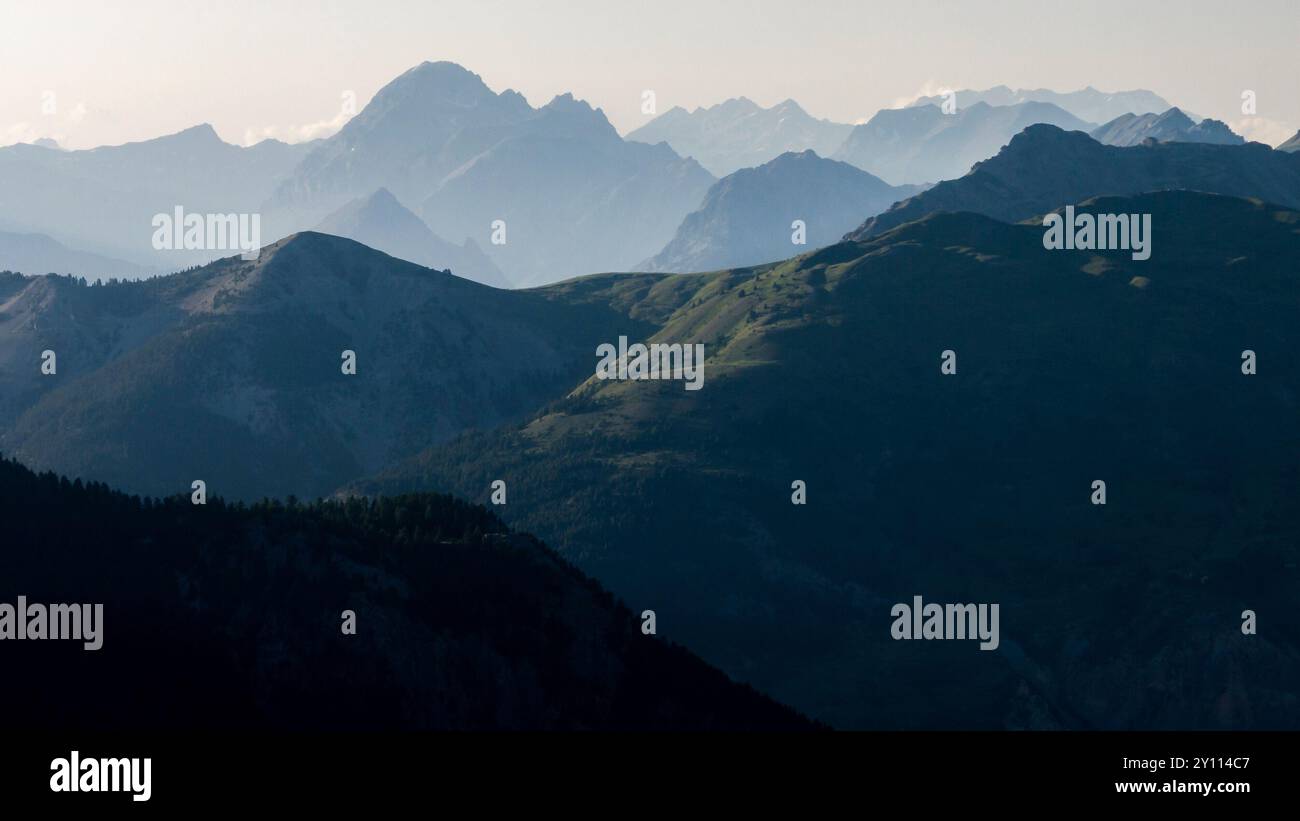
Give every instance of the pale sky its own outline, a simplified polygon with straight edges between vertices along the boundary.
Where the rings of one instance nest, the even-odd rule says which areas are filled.
[[[496,92],[513,87],[538,106],[566,90],[602,109],[622,133],[649,121],[640,108],[642,90],[655,90],[659,113],[677,104],[689,109],[743,95],[767,106],[792,97],[816,116],[853,123],[926,90],[999,85],[1069,91],[1089,85],[1108,91],[1146,88],[1195,113],[1224,120],[1246,136],[1275,144],[1300,128],[1300,0],[1129,0],[943,2],[939,0],[645,0],[367,0],[0,0],[0,145],[50,136],[73,149],[150,138],[208,121],[226,141],[244,144],[271,135],[294,141],[338,128],[343,94],[353,92],[359,109],[387,81],[424,60],[454,60],[480,75]],[[1256,93],[1257,115],[1251,122],[1240,110],[1243,90]]]

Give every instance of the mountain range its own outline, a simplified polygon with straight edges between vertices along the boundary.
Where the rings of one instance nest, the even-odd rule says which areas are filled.
[[[689,112],[681,107],[675,107],[627,134],[627,140],[648,143],[665,142],[680,155],[693,158],[714,175],[722,177],[741,169],[762,165],[785,153],[799,153],[810,150],[825,158],[840,147],[852,129],[850,125],[812,117],[793,100],[787,100],[766,109],[744,97],[738,97],[706,108],[701,107]]]
[[[351,487],[351,494],[390,494],[423,487],[477,498],[494,477],[510,483],[504,520],[535,533],[629,601],[651,602],[678,627],[675,637],[734,676],[835,726],[865,728],[1145,728],[1300,727],[1290,684],[1300,673],[1300,634],[1281,624],[1267,636],[1242,636],[1240,612],[1286,613],[1299,589],[1295,415],[1300,409],[1294,318],[1299,307],[1300,213],[1255,201],[1179,190],[1076,203],[1086,213],[1152,213],[1157,251],[1144,262],[1124,252],[1046,251],[1039,224],[1009,225],[981,215],[936,213],[867,240],[841,243],[782,263],[708,274],[588,277],[552,287],[558,298],[613,305],[656,328],[640,338],[657,342],[701,341],[707,352],[705,388],[691,394],[674,382],[589,380],[521,425],[459,437]],[[1001,649],[983,653],[972,643],[891,641],[890,608],[919,594],[928,601],[1001,603]],[[1255,376],[1242,375],[1245,348],[1268,365]],[[1110,486],[1107,505],[1089,503],[1097,479]],[[955,352],[956,374],[942,373],[943,351]],[[800,481],[807,503],[792,504]]]
[[[273,235],[319,224],[320,219],[350,201],[384,188],[416,211],[434,233],[456,245],[472,239],[512,283],[529,286],[587,272],[626,269],[661,249],[685,215],[695,208],[715,178],[694,161],[680,157],[667,146],[624,141],[600,111],[566,94],[535,110],[517,91],[494,92],[476,75],[450,62],[417,65],[381,89],[357,116],[313,150],[278,188],[268,207],[275,216]]]
[[[1300,155],[1274,150],[1262,144],[1228,145],[1173,142],[1149,142],[1130,147],[1106,146],[1078,131],[1065,131],[1050,125],[1035,125],[1024,130],[993,158],[977,164],[966,176],[939,184],[867,220],[847,238],[866,239],[936,212],[972,212],[1007,221],[1018,221],[1053,210],[1061,205],[1103,195],[1129,195],[1142,192],[1183,189],[1254,198],[1291,207],[1300,207]]]
[[[369,196],[355,199],[327,217],[314,229],[318,232],[348,238],[395,257],[427,267],[452,272],[461,277],[499,288],[511,287],[501,272],[471,239],[466,239],[463,245],[456,246],[435,235],[422,220],[406,208],[386,189],[381,188]]]
[[[114,713],[93,700],[58,713],[86,666],[26,645],[19,664],[39,675],[2,684],[5,697],[76,726],[198,726],[319,727],[325,705],[333,727],[791,729],[813,726],[737,680],[836,728],[1299,729],[1300,636],[1285,616],[1300,593],[1297,314],[1300,304],[1300,152],[1213,142],[1223,131],[1168,107],[1086,120],[1049,99],[964,100],[951,115],[932,104],[885,112],[851,130],[833,159],[802,147],[717,178],[666,143],[620,138],[600,111],[566,94],[539,108],[451,63],[424,63],[391,82],[334,137],[306,146],[227,146],[209,129],[88,153],[25,145],[0,150],[0,173],[13,172],[31,211],[0,190],[0,226],[47,253],[137,254],[131,232],[170,196],[192,210],[263,209],[269,242],[256,259],[167,256],[192,267],[138,282],[0,272],[0,451],[45,474],[0,461],[0,510],[11,523],[1,599],[33,589],[74,601],[108,601],[124,638],[95,671]],[[1002,635],[995,653],[968,641],[914,642],[891,639],[892,608],[915,598],[999,605]],[[1150,216],[1152,254],[1044,248],[1043,217],[1065,210]],[[675,380],[600,378],[601,349],[625,341],[703,346],[700,391]],[[753,145],[771,146],[820,134],[752,109]],[[351,645],[336,632],[341,609],[355,609],[375,639]],[[1121,98],[1086,88],[1070,101],[1096,115]],[[202,715],[176,695],[197,679],[212,708]],[[635,614],[649,609],[665,639],[642,635]],[[188,503],[193,481],[205,481],[211,504]],[[1240,629],[1245,610],[1262,614],[1257,636]],[[740,157],[744,139],[705,145]],[[801,219],[808,248],[790,242]],[[182,649],[160,661],[158,642]]]
[[[809,150],[798,153],[786,153],[760,167],[733,172],[710,188],[700,209],[688,215],[665,250],[637,267],[644,271],[689,272],[733,268],[780,260],[796,253],[834,243],[865,217],[873,215],[919,191],[921,186],[890,186],[878,178],[851,165],[820,157]],[[803,233],[796,235],[795,221],[803,222]],[[794,243],[797,236],[803,240],[802,246]]]
[[[136,278],[153,273],[152,269],[136,264],[70,248],[44,234],[14,233],[0,231],[0,271],[22,272],[30,274],[59,273],[95,279],[120,278]]]
[[[1106,145],[1127,146],[1137,145],[1147,139],[1159,141],[1193,142],[1232,145],[1244,144],[1245,140],[1221,121],[1208,119],[1195,122],[1178,108],[1172,108],[1160,114],[1152,113],[1140,114],[1126,113],[1092,131],[1090,136]]]
[[[855,127],[833,158],[855,165],[892,184],[935,182],[962,176],[976,163],[992,156],[1016,134],[1032,124],[1046,123],[1070,130],[1089,131],[1091,126],[1063,109],[1047,102],[1025,102],[1001,107],[978,102],[948,114],[933,105],[883,110],[866,123]]]
[[[1172,106],[1165,99],[1150,91],[1141,89],[1117,92],[1102,92],[1090,86],[1080,90],[1063,93],[1045,89],[1011,89],[1003,84],[983,91],[967,90],[955,91],[953,98],[959,109],[981,103],[996,106],[1010,106],[1028,102],[1049,103],[1065,110],[1084,121],[1101,124],[1127,113],[1142,114],[1168,111]],[[946,98],[941,94],[918,97],[910,106],[942,105]]]
[[[128,492],[167,495],[199,478],[226,498],[250,500],[291,493],[313,499],[356,477],[469,428],[488,427],[523,416],[563,393],[587,372],[594,339],[637,328],[610,307],[558,303],[543,294],[496,289],[399,260],[347,239],[305,232],[268,246],[256,261],[233,257],[185,272],[138,282],[91,286],[66,277],[0,276],[0,449],[33,467],[103,481]],[[42,373],[42,351],[55,352],[57,373]],[[355,375],[343,374],[344,351],[355,352]]]
[[[164,137],[122,145],[73,151],[23,144],[0,148],[0,229],[16,233],[43,233],[70,247],[126,261],[143,269],[174,270],[214,259],[231,252],[153,248],[154,215],[172,215],[178,206],[188,213],[254,213],[301,158],[314,149],[314,142],[291,145],[270,139],[247,148],[227,144],[206,124]],[[37,270],[60,270],[45,262]],[[87,273],[96,276],[114,274],[114,270]],[[0,260],[0,268],[13,267]]]

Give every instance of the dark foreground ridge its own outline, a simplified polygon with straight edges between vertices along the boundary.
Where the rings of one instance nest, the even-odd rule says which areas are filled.
[[[642,634],[640,620],[614,597],[530,536],[512,533],[489,511],[443,495],[425,494],[337,503],[192,504],[189,498],[145,499],[27,469],[12,460],[0,460],[0,517],[6,524],[0,603],[103,603],[102,648],[86,651],[81,641],[4,640],[0,689],[6,730],[116,730],[120,731],[418,729],[811,729],[813,724],[658,637]],[[344,609],[356,614],[356,634],[342,633]]]

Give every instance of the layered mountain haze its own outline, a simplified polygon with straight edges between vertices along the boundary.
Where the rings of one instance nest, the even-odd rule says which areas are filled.
[[[693,160],[681,158],[664,144],[650,145],[623,141],[601,112],[565,94],[537,111],[537,117],[516,135],[504,139],[447,178],[422,204],[421,213],[427,222],[446,237],[491,237],[496,224],[505,234],[502,241],[483,245],[510,279],[520,285],[537,285],[583,273],[629,269],[664,247],[685,215],[697,208],[714,178]]]
[[[957,178],[968,172],[975,163],[993,156],[1016,134],[1031,124],[1047,123],[1069,130],[1089,130],[1092,126],[1051,103],[1029,102],[1000,107],[978,102],[949,114],[932,105],[883,110],[866,123],[855,127],[833,158],[849,163],[869,172],[892,184],[923,183]]]
[[[322,142],[280,187],[270,204],[276,232],[315,225],[335,209],[384,187],[418,213],[435,234],[457,245],[472,239],[514,284],[531,285],[594,271],[626,269],[662,248],[684,216],[696,207],[714,178],[694,161],[681,158],[667,147],[624,142],[599,110],[566,94],[535,110],[515,91],[494,92],[476,75],[450,62],[417,65],[387,85],[336,135]]]
[[[308,499],[471,427],[488,427],[526,415],[585,377],[596,340],[639,328],[608,306],[562,304],[540,294],[498,290],[384,255],[349,240],[307,232],[269,246],[255,262],[233,257],[192,271],[135,283],[88,287],[67,278],[11,276],[0,283],[5,423],[0,448],[30,465],[143,493],[167,494],[203,478],[214,493],[241,500],[292,494]],[[41,351],[57,352],[57,375],[41,375]],[[356,352],[356,375],[342,373],[344,350]]]
[[[1298,133],[1277,147],[1277,150],[1290,153],[1293,152],[1300,152],[1300,131],[1296,132]]]
[[[314,146],[310,143],[291,145],[269,139],[248,148],[227,144],[206,124],[168,136],[124,145],[73,151],[19,144],[0,149],[0,223],[7,231],[45,234],[79,250],[117,258],[147,269],[174,270],[229,254],[230,250],[160,250],[153,248],[155,214],[172,215],[178,206],[188,213],[255,214],[280,182]],[[95,275],[114,274],[108,269]],[[47,264],[46,270],[60,270]]]
[[[1003,84],[983,91],[967,90],[954,91],[954,98],[958,107],[971,106],[981,102],[993,106],[1010,106],[1028,102],[1049,103],[1069,112],[1081,120],[1094,123],[1103,123],[1127,113],[1139,114],[1163,112],[1173,107],[1164,98],[1148,90],[1135,90],[1109,93],[1100,91],[1090,86],[1080,90],[1064,93],[1046,89],[1011,89]],[[939,106],[945,101],[945,95],[920,96],[909,105],[913,107],[931,105]]]
[[[1221,121],[1209,119],[1196,122],[1176,107],[1162,113],[1125,114],[1091,131],[1091,136],[1098,141],[1108,145],[1123,146],[1135,146],[1148,139],[1164,142],[1192,142],[1231,145],[1241,145],[1246,141]]]
[[[708,351],[706,388],[690,394],[674,383],[590,380],[522,426],[459,438],[352,488],[365,494],[432,488],[475,497],[496,476],[511,482],[507,521],[531,530],[625,597],[672,614],[673,636],[740,679],[839,727],[1147,728],[1300,727],[1290,685],[1300,673],[1300,636],[1284,630],[1241,643],[1238,616],[1244,607],[1283,613],[1300,589],[1295,464],[1300,388],[1294,318],[1300,307],[1300,213],[1254,202],[1187,191],[1080,203],[1088,213],[1152,213],[1158,251],[1143,263],[1124,252],[1047,251],[1038,225],[1008,225],[975,214],[935,214],[864,242],[841,243],[783,263],[714,274],[586,278],[547,289],[558,300],[599,302],[656,325],[651,341],[700,340]],[[919,594],[936,601],[1002,603],[999,652],[982,652],[971,642],[902,643],[890,640],[890,606]],[[1270,364],[1256,378],[1241,375],[1243,348]],[[1111,488],[1107,507],[1088,503],[1096,478]],[[955,376],[939,370],[945,349],[959,357]],[[794,481],[806,482],[807,505],[790,504]]]
[[[501,272],[473,241],[468,238],[462,246],[453,245],[434,234],[422,220],[403,206],[388,190],[381,188],[370,196],[354,200],[329,216],[316,227],[317,231],[351,239],[387,254],[431,268],[450,271],[458,276],[495,287],[510,287]]]
[[[1194,190],[1257,199],[1292,207],[1300,207],[1300,155],[1273,150],[1263,144],[1227,145],[1151,142],[1131,147],[1104,146],[1084,133],[1035,124],[1016,136],[996,157],[978,164],[964,177],[939,184],[871,218],[845,238],[866,239],[936,212],[974,212],[1007,221],[1020,221],[1066,204],[1094,197],[1176,189]]]
[[[747,266],[784,259],[796,253],[834,243],[865,217],[877,213],[921,190],[921,186],[890,186],[878,178],[846,163],[821,158],[811,151],[785,154],[757,168],[743,169],[725,177],[710,189],[700,209],[687,216],[671,242],[659,254],[638,266],[639,271],[692,272]],[[805,245],[793,245],[795,220],[803,223]]]
[[[851,130],[851,125],[814,118],[792,99],[765,109],[744,96],[705,108],[701,107],[689,112],[682,107],[675,107],[626,135],[628,140],[647,143],[667,142],[679,155],[697,160],[706,169],[721,178],[740,169],[764,164],[785,153],[810,150],[824,157],[829,156],[841,146]]]
[[[153,269],[132,263],[70,248],[44,234],[13,233],[0,231],[0,270],[30,274],[59,273],[84,277],[89,279],[136,278],[154,273]]]

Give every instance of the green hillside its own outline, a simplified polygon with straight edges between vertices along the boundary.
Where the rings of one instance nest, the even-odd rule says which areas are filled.
[[[1088,202],[1081,210],[1153,214],[1152,259],[1134,262],[1127,252],[1045,251],[1039,224],[1010,225],[972,214],[937,214],[863,242],[844,243],[777,265],[685,277],[590,277],[545,291],[555,301],[604,301],[633,319],[658,324],[652,340],[706,344],[705,388],[689,393],[676,382],[588,382],[523,425],[458,438],[347,490],[367,493],[436,488],[484,501],[492,479],[509,483],[505,520],[536,533],[638,607],[655,607],[663,630],[734,675],[839,727],[1300,727],[1300,710],[1287,683],[1300,673],[1297,585],[1300,375],[1295,317],[1300,306],[1300,214],[1257,202],[1183,191]],[[890,606],[916,595],[935,602],[1001,602],[1002,647],[986,653],[965,642],[892,642]],[[1240,613],[1254,608],[1270,628],[1243,637]],[[807,482],[808,505],[791,505],[792,481]],[[1241,374],[1244,349],[1258,354],[1259,374]],[[1108,504],[1089,503],[1096,479],[1108,483]],[[939,373],[944,350],[958,354],[956,375]]]

